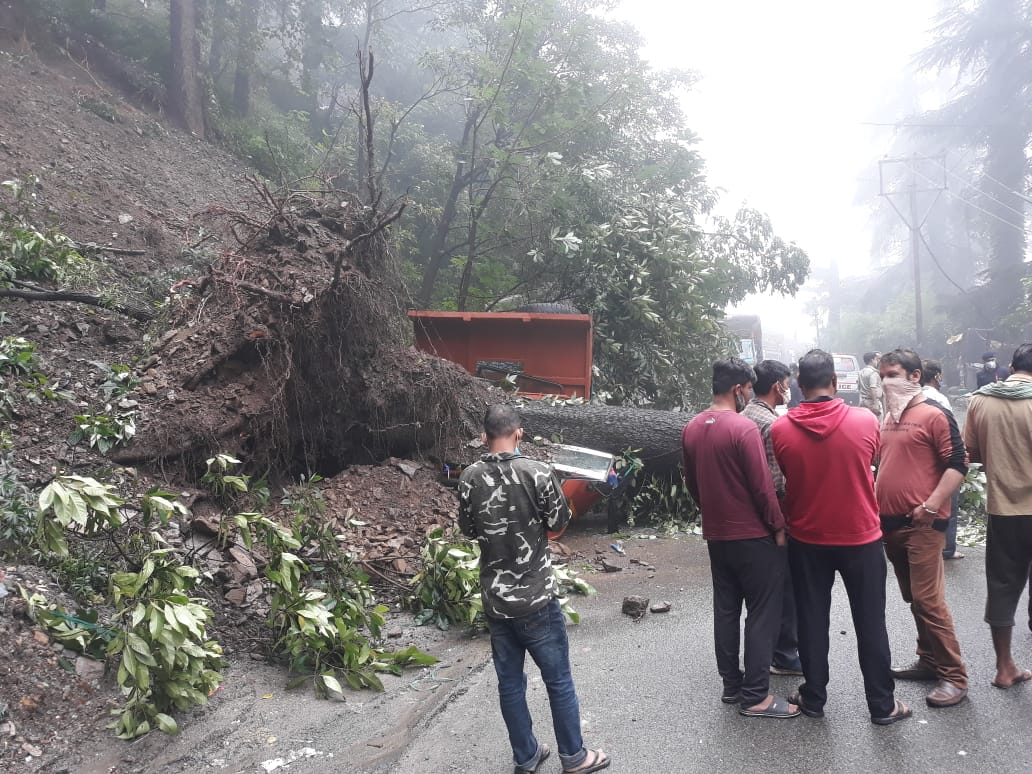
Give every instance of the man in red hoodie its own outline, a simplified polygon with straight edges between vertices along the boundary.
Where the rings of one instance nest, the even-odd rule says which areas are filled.
[[[755,376],[752,368],[738,357],[713,363],[713,404],[693,418],[682,431],[685,483],[702,514],[703,538],[707,541],[713,586],[714,636],[718,671],[723,681],[722,702],[740,704],[739,714],[751,717],[788,718],[799,716],[799,709],[784,698],[768,695],[769,673],[775,641],[780,627],[786,563],[784,525],[759,429],[753,421],[740,415],[750,399]],[[744,672],[740,665],[741,610],[744,601],[747,613],[744,629]]]
[[[805,399],[772,425],[771,436],[776,457],[785,477],[785,493],[782,503],[789,534],[789,561],[796,603],[799,647],[804,679],[797,695],[790,697],[809,717],[823,717],[827,694],[831,596],[836,570],[843,578],[857,635],[859,660],[872,723],[887,725],[911,716],[911,709],[895,699],[885,615],[887,566],[881,543],[882,535],[871,467],[879,452],[878,419],[866,409],[848,406],[836,396],[837,382],[833,355],[814,349],[799,360],[799,383]]]

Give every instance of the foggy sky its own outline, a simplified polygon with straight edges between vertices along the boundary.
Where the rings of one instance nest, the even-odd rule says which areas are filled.
[[[871,0],[864,4],[845,4],[816,0],[677,3],[672,0],[624,0],[614,16],[632,22],[646,38],[645,55],[656,67],[688,68],[702,77],[684,103],[691,128],[699,134],[711,184],[724,188],[719,213],[730,216],[744,203],[769,214],[778,235],[805,248],[814,266],[826,266],[836,257],[843,275],[863,273],[871,264],[869,209],[856,203],[858,180],[872,161],[890,151],[893,128],[865,126],[864,122],[893,122],[903,117],[887,107],[912,70],[911,59],[926,44],[938,3],[933,0]],[[812,324],[800,312],[802,301],[753,297],[739,309],[763,315],[765,331],[779,327],[812,339]]]

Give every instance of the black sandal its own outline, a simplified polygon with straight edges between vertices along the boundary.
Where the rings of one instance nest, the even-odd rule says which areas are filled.
[[[533,768],[527,768],[516,766],[514,770],[514,774],[533,774],[538,771],[544,761],[549,758],[551,751],[547,746],[542,744],[539,748],[539,756],[537,762]]]
[[[808,717],[813,718],[823,718],[825,714],[823,710],[812,710],[807,708],[802,700],[801,693],[798,691],[788,697],[789,703],[797,705],[802,713]]]
[[[879,725],[889,725],[903,720],[912,716],[912,710],[906,705],[897,699],[895,703],[894,711],[889,715],[885,717],[877,718],[872,717],[872,723]]]
[[[790,702],[783,697],[772,697],[772,701],[766,709],[760,710],[750,710],[743,707],[739,709],[739,714],[748,717],[759,717],[781,719],[787,719],[799,716],[802,713],[797,704],[797,709],[793,712],[789,710]]]

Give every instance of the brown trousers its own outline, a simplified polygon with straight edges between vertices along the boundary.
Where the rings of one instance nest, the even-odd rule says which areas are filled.
[[[921,663],[934,670],[938,678],[962,688],[968,688],[968,678],[945,595],[945,580],[942,553],[945,542],[945,533],[929,528],[903,527],[884,534],[886,554],[894,569],[903,599],[910,604],[917,631],[917,655]]]

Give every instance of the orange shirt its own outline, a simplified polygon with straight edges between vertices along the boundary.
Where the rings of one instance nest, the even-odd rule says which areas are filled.
[[[902,414],[900,423],[886,423],[881,429],[880,460],[875,486],[880,515],[905,515],[924,502],[937,486],[943,473],[951,468],[967,474],[967,455],[956,421],[951,413],[934,401],[925,400],[907,408]]]

